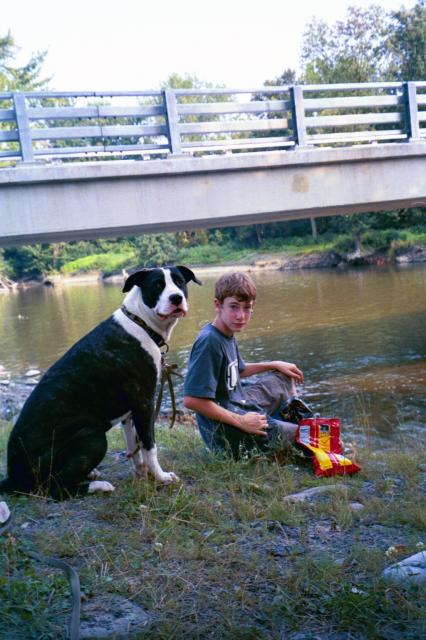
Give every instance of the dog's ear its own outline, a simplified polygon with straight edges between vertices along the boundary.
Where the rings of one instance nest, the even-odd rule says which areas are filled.
[[[143,269],[130,275],[126,280],[123,287],[122,292],[125,293],[131,290],[134,285],[141,287],[146,277],[153,269]]]
[[[180,271],[186,282],[193,281],[199,285],[202,285],[202,283],[195,275],[192,270],[185,266],[181,265],[176,265],[176,268]]]

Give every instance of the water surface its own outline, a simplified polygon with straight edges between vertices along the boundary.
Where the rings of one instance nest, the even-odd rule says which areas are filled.
[[[243,357],[248,361],[259,361],[279,358],[297,363],[305,372],[305,385],[301,392],[321,415],[336,415],[342,418],[345,430],[396,438],[402,433],[424,428],[426,408],[426,266],[386,267],[346,271],[332,270],[317,270],[298,272],[261,272],[252,274],[258,286],[258,298],[253,318],[247,329],[238,338]],[[30,368],[46,369],[74,342],[118,307],[122,300],[121,287],[117,285],[81,284],[32,289],[0,295],[0,369],[18,379]],[[213,318],[214,276],[203,276],[203,288],[190,283],[190,310],[187,318],[180,321],[171,339],[170,361],[176,361],[184,371],[193,340],[202,325]]]

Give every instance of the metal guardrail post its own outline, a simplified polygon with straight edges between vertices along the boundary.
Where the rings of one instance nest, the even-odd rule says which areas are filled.
[[[292,110],[293,128],[296,146],[303,147],[308,147],[308,140],[305,119],[305,113],[303,103],[303,88],[298,85],[290,87],[290,93],[292,105]]]
[[[416,85],[415,82],[406,82],[404,85],[405,111],[405,115],[407,135],[408,142],[421,140],[420,133],[419,119],[418,115],[419,113],[417,101]]]
[[[23,162],[34,162],[34,156],[32,146],[32,142],[31,133],[27,109],[25,99],[25,94],[21,93],[13,93],[13,99],[20,146],[21,152],[21,157]]]
[[[178,155],[182,153],[177,107],[176,96],[173,90],[167,89],[163,93],[163,97],[166,115],[166,120],[168,131],[168,135],[170,151],[173,155]]]

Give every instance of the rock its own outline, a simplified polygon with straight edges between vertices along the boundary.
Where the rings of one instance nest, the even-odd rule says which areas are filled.
[[[339,266],[343,261],[342,256],[336,252],[320,253],[314,252],[297,256],[293,258],[285,259],[279,270],[285,270],[311,268],[330,268]]]
[[[21,383],[17,383],[11,380],[7,385],[0,383],[0,418],[9,421],[20,411],[25,401],[33,388],[31,386]]]
[[[426,473],[426,464],[420,464],[419,467],[420,472],[425,473]]]
[[[389,257],[386,251],[380,250],[373,251],[357,251],[353,253],[346,256],[346,261],[348,265],[353,267],[374,265],[377,266],[382,266],[390,261]]]
[[[362,511],[365,507],[362,503],[356,502],[351,502],[349,505],[350,509],[355,512]]]
[[[10,516],[10,511],[6,502],[2,501],[0,503],[0,524],[3,524],[9,520]]]
[[[25,385],[30,386],[35,386],[38,384],[38,380],[34,378],[27,378],[24,382]]]
[[[400,583],[408,582],[418,584],[426,582],[426,551],[422,551],[392,565],[385,569],[382,574],[383,578],[389,581]]]
[[[29,378],[40,375],[41,372],[37,369],[29,369],[25,374],[25,376]]]
[[[396,254],[395,261],[399,264],[413,263],[422,262],[426,262],[426,248],[421,246],[414,246],[407,249],[402,249]]]
[[[139,637],[141,631],[147,627],[151,621],[151,616],[143,609],[134,603],[121,596],[117,595],[105,594],[83,603],[82,608],[82,619],[80,629],[80,636],[81,640],[95,639],[108,639],[112,640],[127,639]]]
[[[331,484],[314,487],[305,490],[297,493],[288,495],[283,497],[283,501],[294,502],[302,502],[314,498],[319,495],[327,494],[328,493],[332,493],[337,490],[347,490],[348,489],[347,485],[340,483],[335,484]]]

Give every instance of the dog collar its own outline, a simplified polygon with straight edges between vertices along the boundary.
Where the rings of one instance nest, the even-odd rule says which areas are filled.
[[[161,335],[152,329],[143,319],[129,311],[123,304],[120,309],[127,317],[146,331],[151,338],[157,345],[158,347],[167,346],[167,344]]]

